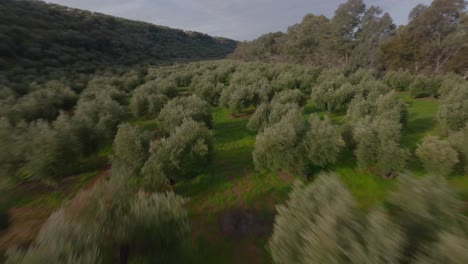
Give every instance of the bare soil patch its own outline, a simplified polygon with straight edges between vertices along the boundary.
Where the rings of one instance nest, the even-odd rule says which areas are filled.
[[[273,225],[273,214],[269,214],[261,213],[251,210],[242,210],[230,210],[226,211],[220,215],[219,221],[220,225],[220,230],[222,235],[232,238],[243,238],[253,236],[265,236],[271,233]]]

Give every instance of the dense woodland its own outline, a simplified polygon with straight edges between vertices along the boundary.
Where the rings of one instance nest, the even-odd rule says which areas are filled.
[[[284,62],[300,63],[331,68],[340,67],[352,72],[361,68],[371,68],[379,70],[390,70],[407,69],[414,73],[436,74],[454,72],[468,77],[467,65],[468,61],[468,16],[465,10],[466,0],[434,0],[430,6],[419,4],[409,13],[409,24],[396,27],[390,15],[377,6],[366,6],[362,0],[353,0],[339,6],[332,18],[328,18],[322,15],[309,14],[304,17],[302,22],[289,27],[286,33],[280,32],[265,34],[250,42],[242,43],[230,57],[251,61]]]
[[[428,7],[418,6],[411,12],[409,24],[396,29],[389,16],[376,7],[366,7],[361,0],[350,0],[339,6],[333,18],[311,15],[284,33],[267,34],[249,43],[243,43],[230,56],[236,60],[212,60],[234,50],[235,42],[33,1],[8,1],[2,1],[0,31],[2,35],[1,59],[7,67],[1,68],[0,109],[0,229],[0,260],[9,263],[248,263],[468,263],[468,98],[465,1],[436,0]],[[55,50],[58,58],[69,56],[70,61],[56,60],[57,64],[48,65],[55,57],[46,53]],[[38,42],[41,46],[34,57],[30,51]],[[90,32],[86,23],[101,26]],[[124,41],[131,31],[131,42]]]

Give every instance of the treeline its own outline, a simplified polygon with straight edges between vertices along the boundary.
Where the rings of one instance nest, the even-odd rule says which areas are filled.
[[[71,78],[78,79],[84,75],[94,73],[98,70],[119,66],[153,65],[176,61],[191,61],[223,58],[235,48],[236,42],[232,40],[212,37],[201,33],[178,30],[142,22],[133,21],[88,11],[70,8],[54,4],[49,4],[41,1],[19,0],[5,0],[0,2],[0,84],[27,84],[34,81],[63,78]]]
[[[407,69],[414,73],[437,74],[448,72],[454,72],[467,77],[468,35],[467,31],[468,23],[468,16],[465,10],[466,0],[434,0],[431,5],[427,6],[421,4],[415,7],[409,14],[409,23],[397,28],[388,13],[384,13],[379,7],[373,6],[367,7],[362,0],[350,0],[340,5],[331,19],[321,15],[307,14],[300,23],[289,27],[286,33],[279,32],[266,34],[250,42],[241,43],[230,57],[251,61],[282,62],[290,62],[334,68],[342,68],[346,71],[354,71],[361,68],[371,68],[381,71],[390,70]]]

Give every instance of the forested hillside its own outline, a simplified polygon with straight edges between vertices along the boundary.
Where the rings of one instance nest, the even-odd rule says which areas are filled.
[[[236,42],[232,40],[212,37],[201,33],[178,30],[142,22],[133,21],[83,10],[75,9],[53,4],[48,4],[41,1],[21,0],[1,0],[0,8],[0,84],[5,84],[18,82],[25,83],[45,78],[49,73],[63,78],[68,75],[75,74],[88,74],[107,67],[126,66],[150,64],[158,64],[176,61],[187,61],[223,58],[235,48]]]
[[[466,0],[434,0],[430,6],[418,5],[409,13],[409,23],[397,28],[390,15],[377,6],[366,6],[362,0],[352,0],[340,5],[331,19],[321,15],[307,14],[301,22],[289,27],[286,33],[279,32],[266,34],[251,42],[241,43],[232,56],[234,58],[275,62],[292,62],[331,68],[342,67],[351,72],[363,67],[385,70],[402,68],[415,72],[423,72],[427,74],[437,74],[445,72],[454,72],[468,76],[468,16],[465,10]]]

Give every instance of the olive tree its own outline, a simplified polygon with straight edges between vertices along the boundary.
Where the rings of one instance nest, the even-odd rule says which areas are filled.
[[[416,150],[416,155],[423,163],[426,171],[440,175],[444,176],[449,175],[452,171],[455,164],[459,162],[457,152],[451,147],[449,142],[441,140],[438,137],[429,136],[424,138],[418,146]]]
[[[353,135],[356,145],[355,154],[357,158],[358,164],[361,168],[365,168],[374,167],[387,176],[391,176],[396,172],[401,171],[405,165],[407,155],[407,151],[400,146],[401,128],[401,124],[398,122],[384,118],[380,116],[373,119],[368,116],[359,121],[354,128]]]
[[[438,119],[441,125],[446,131],[451,132],[455,132],[461,130],[465,125],[468,121],[468,85],[459,85],[454,87],[452,91],[442,97],[439,108],[438,113]]]
[[[269,250],[275,263],[398,263],[402,250],[403,236],[400,230],[382,210],[373,210],[366,219],[361,218],[351,194],[343,185],[334,173],[321,173],[314,182],[308,185],[298,181],[294,186],[285,205],[276,206],[278,213],[275,218],[272,236],[269,240],[268,245]]]
[[[282,169],[287,170],[302,171],[304,165],[303,159],[300,152],[301,142],[304,127],[301,116],[301,112],[297,108],[291,110],[283,116],[279,122],[265,128],[262,132],[258,134],[254,145],[253,158],[257,170],[278,170]]]
[[[212,118],[211,115],[211,110],[210,106],[207,102],[195,95],[187,97],[179,97],[172,100],[168,102],[160,112],[157,121],[159,122],[159,126],[163,131],[167,133],[171,133],[176,128],[182,124],[185,119],[192,119],[198,122],[206,123],[206,126],[211,127]]]
[[[219,100],[221,106],[228,108],[231,113],[236,114],[240,113],[246,108],[252,106],[257,106],[263,102],[267,102],[268,100],[271,88],[266,81],[259,81],[252,84],[240,84],[232,83],[226,88],[222,91]]]
[[[102,261],[100,247],[98,241],[98,234],[88,232],[85,226],[78,222],[73,220],[62,208],[56,212],[53,213],[42,227],[34,243],[25,251],[10,249],[7,253],[7,259],[6,263],[11,264],[70,263],[98,263]]]
[[[415,263],[418,264],[435,264],[439,263],[454,264],[468,263],[468,252],[466,249],[468,245],[468,240],[466,237],[455,234],[450,232],[442,231],[437,235],[437,241],[431,243],[425,246],[422,252],[417,255]]]
[[[402,260],[406,263],[410,263],[414,260],[416,253],[423,252],[424,248],[437,240],[440,233],[445,231],[457,234],[466,234],[466,221],[461,214],[462,210],[462,203],[457,197],[454,191],[444,177],[437,175],[430,175],[422,177],[415,177],[411,175],[400,175],[396,191],[392,192],[388,201],[390,205],[394,208],[392,213],[398,220],[403,229],[405,236],[404,250],[405,254]]]
[[[345,145],[341,135],[328,118],[321,120],[319,116],[313,113],[309,118],[308,123],[309,127],[303,139],[303,142],[305,150],[305,155],[310,163],[316,166],[326,166],[324,165],[335,163],[342,147]]]
[[[404,70],[400,68],[398,71],[390,70],[387,72],[383,78],[383,82],[390,87],[396,90],[401,91],[406,91],[410,88],[409,87],[413,80],[413,76],[412,75],[408,70]]]
[[[453,148],[458,152],[460,159],[460,160],[464,166],[465,173],[468,173],[468,122],[464,129],[458,132],[453,134],[449,137],[449,141],[452,145]]]
[[[428,77],[420,74],[415,77],[410,86],[409,89],[410,94],[413,98],[432,97],[436,96],[438,93],[439,88],[441,83],[439,79],[435,77]]]
[[[148,188],[159,188],[161,187],[151,183],[160,184],[164,178],[174,181],[180,181],[185,180],[195,175],[197,170],[201,169],[209,162],[212,149],[212,132],[203,124],[190,119],[185,119],[181,126],[177,127],[169,137],[163,138],[159,141],[152,143],[150,151],[150,156],[143,169],[143,173],[145,180],[148,184]]]
[[[212,105],[217,105],[221,94],[221,91],[225,88],[224,84],[216,82],[215,76],[206,74],[199,76],[195,76],[192,80],[190,87],[194,94],[208,102]]]
[[[72,166],[80,155],[81,149],[76,138],[71,135],[66,134],[67,131],[61,131],[51,126],[47,123],[42,121],[38,121],[30,124],[26,137],[27,141],[22,142],[24,149],[24,164],[22,168],[22,172],[36,179],[42,180],[46,182],[53,182],[71,172]]]
[[[159,112],[167,102],[169,100],[167,96],[163,94],[159,93],[149,93],[143,89],[136,89],[133,93],[131,98],[129,107],[133,115],[137,117],[156,117],[159,113]]]
[[[123,169],[127,170],[130,175],[139,176],[141,170],[149,155],[149,151],[150,137],[149,133],[140,130],[140,129],[129,124],[120,125],[112,146],[112,156],[111,154],[112,169],[123,170]]]

